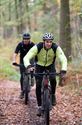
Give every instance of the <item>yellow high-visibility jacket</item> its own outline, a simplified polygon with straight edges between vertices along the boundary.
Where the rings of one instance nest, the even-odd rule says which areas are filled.
[[[26,55],[23,59],[25,67],[28,67],[30,64],[30,60],[35,57],[37,56],[37,64],[41,66],[45,66],[45,67],[50,65],[54,63],[56,58],[56,56],[59,60],[61,64],[61,70],[65,70],[66,72],[67,68],[67,59],[63,51],[62,50],[57,44],[53,43],[52,44],[51,48],[47,50],[45,49],[44,44],[42,41],[41,43],[37,43],[39,44],[33,46]]]

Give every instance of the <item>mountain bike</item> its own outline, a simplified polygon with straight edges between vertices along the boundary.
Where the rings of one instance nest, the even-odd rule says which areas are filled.
[[[27,104],[29,100],[29,94],[31,86],[33,86],[34,83],[33,84],[33,80],[34,82],[32,73],[33,72],[32,70],[29,74],[28,69],[25,68],[23,64],[21,64],[13,63],[14,66],[20,67],[24,68],[23,79],[23,87],[24,97],[24,101],[26,105],[27,105]]]
[[[52,100],[51,87],[49,79],[49,77],[53,75],[54,77],[58,75],[59,77],[60,73],[50,73],[47,71],[46,71],[42,73],[37,73],[33,74],[34,76],[43,77],[41,91],[41,101],[42,99],[41,103],[42,101],[41,110],[41,115],[42,115],[44,120],[43,125],[49,125],[50,119],[50,111],[52,108]]]
[[[55,76],[61,74],[59,73],[50,73],[47,71],[43,72],[45,73],[41,73],[43,74],[42,87],[42,91],[41,95],[42,101],[42,112],[44,119],[44,125],[49,125],[50,119],[50,111],[52,108],[52,100],[51,87],[49,79],[49,77],[53,75],[55,78]]]

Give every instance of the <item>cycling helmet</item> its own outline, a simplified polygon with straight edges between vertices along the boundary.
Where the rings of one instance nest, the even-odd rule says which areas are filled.
[[[23,33],[23,39],[30,39],[31,37],[29,33],[25,33],[24,35]]]
[[[50,33],[45,33],[43,36],[43,40],[53,40],[54,38],[52,34]]]

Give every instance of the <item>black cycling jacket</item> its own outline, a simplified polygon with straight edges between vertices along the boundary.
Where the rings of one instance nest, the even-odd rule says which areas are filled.
[[[35,43],[31,42],[27,45],[24,44],[23,41],[19,43],[16,48],[15,51],[16,54],[20,53],[20,63],[23,63],[23,59],[24,57],[27,53],[34,45],[34,44]]]

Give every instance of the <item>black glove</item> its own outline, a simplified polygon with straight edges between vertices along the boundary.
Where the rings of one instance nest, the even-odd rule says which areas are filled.
[[[18,63],[14,62],[11,64],[16,66],[17,64]]]
[[[66,71],[62,70],[61,69],[60,74],[59,86],[63,86],[64,84],[66,73]]]
[[[64,78],[65,74],[66,76],[66,71],[62,70],[60,72],[60,77],[63,78]]]

